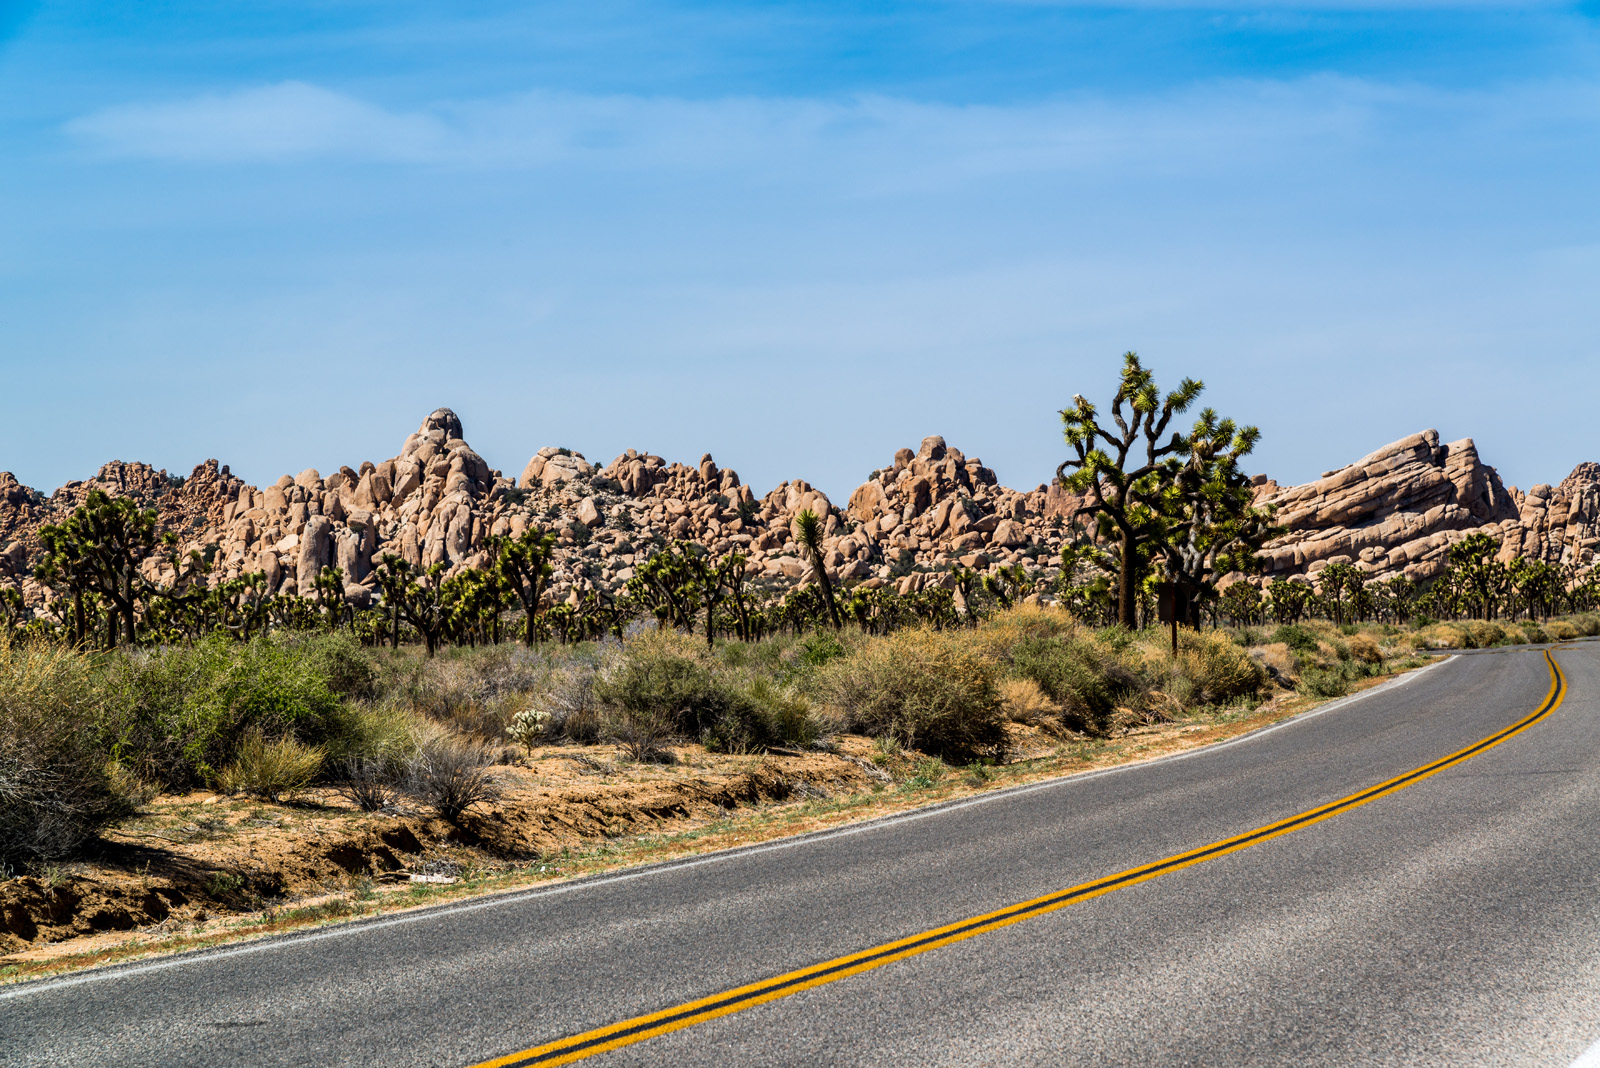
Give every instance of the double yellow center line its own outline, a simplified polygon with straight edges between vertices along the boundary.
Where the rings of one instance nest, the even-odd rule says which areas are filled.
[[[1265,842],[1304,828],[1403,789],[1492,748],[1546,718],[1563,702],[1566,686],[1565,678],[1550,652],[1544,652],[1553,682],[1545,699],[1532,714],[1494,734],[1438,760],[1338,800],[1230,838],[991,912],[690,1002],[612,1024],[482,1063],[473,1068],[526,1068],[568,1064],[785,997],[1041,915]]]

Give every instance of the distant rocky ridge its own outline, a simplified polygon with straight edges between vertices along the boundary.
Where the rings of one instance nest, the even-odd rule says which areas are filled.
[[[953,582],[948,571],[954,563],[978,570],[1019,563],[1052,576],[1082,501],[1055,485],[1020,491],[1000,486],[996,473],[936,436],[900,451],[840,508],[804,480],[787,481],[761,496],[706,454],[693,466],[630,449],[602,468],[570,449],[541,448],[515,480],[492,468],[468,445],[458,416],[443,407],[429,415],[393,458],[321,474],[312,468],[263,488],[250,486],[210,459],[180,481],[140,463],[107,463],[92,481],[70,483],[47,497],[0,472],[0,585],[18,587],[31,606],[47,602],[50,593],[30,578],[40,525],[62,520],[96,487],[157,510],[162,529],[177,532],[184,548],[209,549],[221,578],[261,570],[275,593],[303,592],[324,565],[339,565],[346,578],[346,598],[357,604],[371,603],[374,561],[391,552],[421,567],[444,562],[451,570],[486,565],[490,539],[540,525],[559,534],[550,598],[575,602],[590,589],[617,591],[655,547],[683,537],[717,552],[743,551],[754,584],[791,585],[811,577],[793,532],[794,517],[808,507],[825,519],[825,566],[841,585],[896,586],[902,593]],[[1469,439],[1442,446],[1431,429],[1405,438],[1312,483],[1287,488],[1258,476],[1257,500],[1274,505],[1287,533],[1266,548],[1264,579],[1313,574],[1332,562],[1350,562],[1378,580],[1399,574],[1424,581],[1444,570],[1449,545],[1475,531],[1489,533],[1502,544],[1502,553],[1589,566],[1600,540],[1600,464],[1582,463],[1558,487],[1506,488]]]
[[[1582,463],[1557,487],[1538,484],[1525,493],[1504,486],[1494,468],[1483,464],[1471,439],[1440,445],[1438,431],[1428,430],[1397,441],[1344,468],[1327,472],[1317,481],[1285,489],[1263,479],[1257,501],[1276,506],[1276,521],[1288,531],[1262,552],[1267,578],[1312,574],[1331,563],[1352,563],[1377,581],[1401,575],[1421,582],[1437,576],[1447,568],[1449,547],[1472,533],[1487,533],[1500,543],[1502,560],[1523,556],[1560,564],[1592,565],[1595,548],[1600,545],[1600,464]]]

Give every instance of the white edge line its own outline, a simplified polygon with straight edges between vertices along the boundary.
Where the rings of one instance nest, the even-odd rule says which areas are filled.
[[[1572,1062],[1569,1068],[1600,1068],[1600,1041],[1597,1041],[1581,1054],[1576,1060]]]
[[[1341,698],[1260,729],[1218,743],[1149,760],[1088,771],[922,808],[911,812],[882,817],[849,826],[793,836],[767,843],[727,850],[692,859],[665,861],[618,873],[574,880],[566,884],[491,894],[475,900],[424,908],[381,919],[349,921],[308,933],[293,932],[229,946],[180,953],[145,963],[91,970],[73,976],[19,983],[0,990],[0,1001],[96,982],[116,980],[186,965],[291,947],[459,914],[521,903],[535,898],[560,896],[594,887],[619,883],[883,829],[1009,798],[1166,763],[1204,756],[1250,741],[1400,687],[1458,657],[1452,655],[1360,693]],[[1597,1058],[1570,1068],[1600,1068],[1600,1045],[1591,1050]]]

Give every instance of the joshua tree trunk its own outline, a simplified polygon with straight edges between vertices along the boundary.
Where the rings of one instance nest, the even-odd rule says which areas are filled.
[[[1136,551],[1134,535],[1131,529],[1123,529],[1121,540],[1121,562],[1118,579],[1118,623],[1131,630],[1137,628],[1137,577],[1135,572],[1134,559]]]

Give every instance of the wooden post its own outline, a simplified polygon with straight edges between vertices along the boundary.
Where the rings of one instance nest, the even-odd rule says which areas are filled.
[[[1158,621],[1170,624],[1172,653],[1176,658],[1178,647],[1178,638],[1177,633],[1178,621],[1177,584],[1171,581],[1164,581],[1158,584]]]

